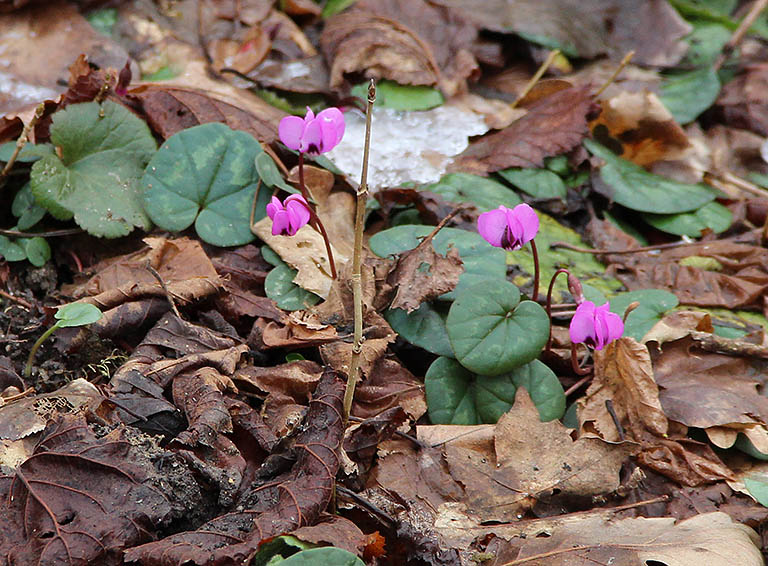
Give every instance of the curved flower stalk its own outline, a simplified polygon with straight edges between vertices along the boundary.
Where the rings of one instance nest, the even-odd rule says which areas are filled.
[[[534,261],[533,301],[538,301],[539,275],[539,263],[537,250],[534,239],[538,232],[540,224],[539,218],[533,208],[524,203],[518,205],[511,209],[502,205],[498,208],[481,214],[478,219],[478,231],[485,240],[492,245],[510,251],[521,249],[526,243],[530,242]]]
[[[337,108],[328,108],[316,114],[308,107],[304,119],[297,116],[286,116],[279,123],[279,138],[286,147],[299,152],[299,188],[302,196],[295,195],[289,196],[282,204],[275,196],[267,206],[267,213],[273,222],[272,235],[294,235],[301,226],[308,223],[320,233],[324,240],[331,270],[331,276],[335,279],[337,274],[330,242],[327,233],[314,208],[311,197],[304,180],[304,154],[316,156],[331,150],[340,142],[344,135],[345,125],[343,113]]]

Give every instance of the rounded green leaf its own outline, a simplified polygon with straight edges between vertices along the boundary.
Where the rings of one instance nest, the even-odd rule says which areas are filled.
[[[474,375],[453,359],[445,357],[440,357],[431,364],[425,375],[425,391],[430,419],[433,424],[453,424],[474,425],[480,422],[477,412],[474,383]]]
[[[445,324],[445,318],[447,314],[447,308],[440,302],[433,304],[429,302],[424,302],[417,309],[410,313],[402,309],[391,309],[386,311],[384,315],[388,323],[404,340],[429,352],[439,355],[453,358],[454,354],[449,341]]]
[[[640,303],[628,316],[625,324],[624,335],[632,337],[639,341],[663,316],[666,312],[680,304],[677,296],[667,291],[656,289],[646,289],[622,293],[610,298],[610,310],[622,317],[629,304],[636,301]]]
[[[730,210],[717,202],[710,202],[697,210],[690,212],[671,215],[643,214],[643,219],[655,228],[665,232],[681,236],[700,237],[705,229],[709,229],[715,233],[721,233],[729,228],[733,220],[733,216]]]
[[[48,243],[43,237],[34,237],[32,238],[25,238],[20,240],[20,243],[23,243],[26,256],[32,265],[39,267],[45,264],[51,258],[51,251]]]
[[[544,364],[537,360],[498,376],[477,376],[453,359],[441,356],[432,363],[425,376],[425,390],[430,420],[434,424],[451,424],[472,425],[484,423],[493,424],[512,407],[518,387],[525,387],[538,409],[542,422],[561,418],[565,410],[565,398],[562,386],[553,372]]]
[[[714,200],[715,194],[712,189],[702,184],[691,185],[671,180],[648,172],[640,166],[619,157],[608,149],[593,140],[587,139],[583,143],[590,152],[605,161],[600,170],[600,177],[613,191],[611,197],[615,202],[633,210],[661,214],[675,214],[695,210]]]
[[[267,152],[260,151],[255,159],[255,165],[258,175],[266,186],[271,187],[278,187],[290,193],[299,193],[300,191],[285,182],[276,164],[272,158]]]
[[[280,566],[364,566],[366,564],[359,558],[353,554],[345,550],[334,547],[322,547],[312,549],[304,550],[292,555],[279,563]]]
[[[717,73],[710,65],[704,68],[670,77],[663,81],[660,90],[660,99],[678,123],[687,124],[694,121],[701,113],[712,105],[718,97],[721,86]]]
[[[561,178],[553,172],[547,169],[524,169],[513,168],[504,170],[498,172],[501,176],[522,191],[538,199],[553,199],[555,198],[564,199],[567,193],[567,187]]]
[[[290,311],[301,310],[318,303],[320,299],[318,296],[300,287],[293,282],[297,272],[286,264],[281,262],[281,264],[274,267],[268,274],[265,280],[264,286],[267,297],[274,300],[279,308]]]
[[[512,208],[522,202],[519,196],[505,185],[491,179],[465,173],[451,173],[443,177],[437,183],[420,187],[420,190],[430,191],[440,195],[448,201],[456,203],[472,203],[482,212],[494,209],[501,205]]]
[[[30,177],[31,190],[38,204],[44,206],[57,219],[66,220],[74,218],[78,225],[94,235],[111,238],[127,235],[136,227],[148,230],[151,224],[142,206],[140,180],[144,167],[156,150],[156,143],[146,123],[123,106],[106,100],[103,104],[94,102],[70,105],[54,114],[51,129],[51,141],[60,148],[61,157],[52,152],[33,164]]]
[[[0,257],[9,262],[22,261],[28,258],[24,248],[17,242],[5,236],[0,235]]]
[[[504,281],[506,277],[505,250],[489,245],[478,233],[452,228],[443,228],[433,239],[434,249],[439,253],[445,255],[450,244],[456,247],[463,262],[465,271],[459,278],[459,282],[454,291],[441,296],[441,298],[451,300],[463,289],[483,281]],[[369,244],[372,251],[380,257],[395,255],[414,248],[420,243],[421,239],[430,233],[435,227],[423,225],[402,225],[379,232],[370,238]]]
[[[12,205],[12,214],[18,218],[17,228],[22,231],[27,230],[40,221],[45,214],[45,209],[37,204],[32,193],[30,184],[26,183],[15,195]]]
[[[537,358],[547,341],[549,334],[549,320],[542,306],[532,301],[520,301],[520,293],[516,286],[504,280],[482,282],[462,291],[451,307],[446,322],[447,332],[456,357],[463,366],[478,374],[492,376],[508,372]]]
[[[247,133],[233,130],[224,124],[208,123],[181,131],[166,140],[147,167],[141,184],[145,187],[143,198],[145,208],[151,219],[161,228],[172,231],[184,230],[194,223],[198,235],[207,242],[219,246],[242,245],[255,239],[250,229],[250,212],[258,181],[255,160],[261,149],[256,140]],[[265,217],[265,206],[269,199],[269,191],[261,189],[256,207],[255,221]]]
[[[54,315],[57,320],[56,326],[61,327],[74,327],[87,325],[97,321],[102,317],[102,313],[97,306],[87,303],[70,303],[58,309]]]
[[[476,401],[480,420],[485,423],[494,423],[512,407],[517,388],[522,387],[526,389],[530,395],[539,412],[540,420],[545,422],[561,418],[565,411],[566,398],[561,384],[554,372],[545,364],[538,360],[534,360],[529,363],[514,369],[510,372],[497,376],[477,376],[476,381],[477,392]]]

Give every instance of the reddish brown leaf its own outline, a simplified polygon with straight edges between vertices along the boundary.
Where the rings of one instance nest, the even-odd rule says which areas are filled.
[[[752,131],[764,136],[768,135],[768,65],[762,64],[749,67],[734,80],[725,85],[716,104],[726,123],[731,126]]]
[[[263,367],[248,365],[236,371],[232,379],[238,383],[243,390],[258,393],[277,393],[285,395],[293,399],[297,404],[304,404],[308,401],[310,393],[314,390],[322,374],[322,367],[314,361],[306,360],[301,360],[270,367]]]
[[[174,440],[183,444],[194,447],[199,444],[206,446],[212,446],[217,435],[223,432],[232,432],[232,423],[223,392],[237,393],[237,389],[230,378],[221,374],[211,367],[203,367],[191,372],[176,376],[173,381],[172,388],[174,404],[185,413],[189,426],[187,430],[179,434]]]
[[[353,415],[363,418],[373,417],[386,410],[397,405],[403,408],[410,418],[415,421],[426,413],[426,402],[423,382],[415,377],[411,372],[396,360],[385,356],[378,360],[366,380],[357,386],[352,411]]]
[[[477,34],[476,27],[468,24],[450,8],[438,7],[423,0],[361,0],[345,11],[327,20],[321,39],[321,46],[326,57],[331,63],[331,87],[337,87],[342,83],[345,73],[364,72],[369,76],[391,79],[403,84],[436,85],[447,95],[454,95],[466,79],[477,70],[477,63],[469,50]]]
[[[562,90],[542,99],[531,106],[527,114],[504,129],[487,135],[472,144],[456,158],[451,166],[451,170],[469,172],[484,175],[491,172],[511,167],[542,167],[544,158],[567,152],[579,145],[588,132],[587,119],[593,105],[590,88],[586,86]]]
[[[376,454],[379,443],[390,438],[397,428],[407,420],[408,416],[401,407],[393,407],[375,416],[365,420],[351,430],[346,436],[344,442],[344,449],[352,460],[363,466],[366,470],[370,468],[372,460]]]
[[[307,414],[304,427],[287,454],[276,454],[263,467],[264,474],[238,502],[246,511],[226,514],[206,523],[199,530],[172,535],[162,540],[130,549],[124,556],[127,561],[135,561],[148,566],[164,566],[190,564],[201,566],[209,564],[242,564],[256,551],[264,539],[293,531],[298,528],[315,524],[327,506],[332,492],[339,463],[338,452],[343,433],[341,412],[344,383],[335,372],[326,371],[318,386]],[[285,461],[285,457],[296,462],[287,473],[276,477],[271,473],[275,460]]]
[[[365,542],[366,537],[355,523],[338,515],[323,514],[315,525],[301,527],[290,534],[308,543],[329,545],[344,549],[353,554],[360,554]]]
[[[265,143],[271,143],[277,139],[277,124],[285,114],[255,97],[250,103],[247,110],[198,90],[173,86],[145,85],[129,91],[129,96],[139,102],[149,124],[152,129],[165,139],[186,128],[209,122],[221,122],[236,130],[241,130],[251,134],[258,140]]]
[[[151,533],[171,517],[172,507],[166,496],[155,487],[158,477],[152,462],[126,436],[126,429],[118,428],[104,436],[97,437],[87,426],[83,415],[61,418],[47,428],[33,455],[17,468],[14,476],[0,476],[0,556],[7,564],[82,566],[89,564],[114,565],[123,564],[123,550],[152,538]]]

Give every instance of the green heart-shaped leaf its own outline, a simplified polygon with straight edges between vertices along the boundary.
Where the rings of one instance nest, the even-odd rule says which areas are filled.
[[[715,233],[721,233],[729,228],[733,220],[733,216],[730,210],[717,202],[711,202],[692,212],[669,215],[661,215],[645,213],[642,218],[652,226],[662,231],[677,235],[693,237],[700,237],[705,229],[709,229]]]
[[[36,203],[32,193],[30,183],[26,183],[17,193],[14,198],[12,205],[12,214],[18,218],[17,228],[22,231],[27,230],[39,222],[45,214],[45,209]]]
[[[402,309],[390,309],[385,312],[385,318],[392,328],[405,340],[432,353],[453,358],[454,354],[449,341],[445,324],[445,318],[447,314],[447,308],[444,302],[439,301],[434,304],[427,302],[422,303],[415,311],[408,313]]]
[[[460,275],[458,283],[454,291],[441,296],[441,298],[451,300],[463,289],[483,281],[506,280],[505,250],[489,245],[478,233],[452,228],[442,228],[433,239],[433,245],[436,252],[445,255],[450,244],[456,247],[463,262],[465,272]],[[417,225],[402,225],[379,232],[370,238],[369,245],[372,251],[380,257],[395,255],[414,248],[420,243],[420,239],[429,234],[434,228],[433,226]]]
[[[547,169],[524,169],[512,168],[504,170],[498,172],[501,176],[522,191],[536,198],[543,199],[551,199],[555,198],[564,199],[567,193],[567,187],[561,178],[553,172]]]
[[[433,424],[453,424],[472,425],[484,423],[493,424],[512,407],[518,386],[526,388],[538,410],[542,421],[558,419],[565,413],[565,397],[563,389],[555,374],[542,362],[535,360],[512,371],[498,376],[477,376],[451,358],[441,357],[432,363],[425,376],[425,389],[430,419]]]
[[[47,241],[41,237],[34,237],[32,238],[24,238],[19,240],[19,243],[23,245],[26,256],[32,265],[39,267],[45,264],[51,258],[51,250]]]
[[[494,209],[501,205],[511,208],[522,202],[519,196],[513,191],[504,185],[491,179],[465,173],[451,173],[443,177],[437,183],[420,187],[420,190],[427,190],[440,195],[448,201],[456,203],[473,203],[482,212]]]
[[[463,366],[478,374],[492,376],[508,372],[537,358],[547,341],[549,334],[549,320],[542,306],[532,301],[520,301],[520,293],[516,286],[504,280],[482,282],[458,293],[446,320],[447,332],[456,357]]]
[[[233,130],[221,123],[208,123],[181,131],[166,140],[147,167],[142,183],[145,188],[144,205],[150,217],[161,228],[172,231],[184,230],[194,223],[198,235],[207,242],[219,246],[230,246],[246,244],[255,238],[250,229],[250,215],[253,199],[259,180],[254,160],[262,150],[256,140],[245,132]],[[265,216],[265,208],[270,196],[268,190],[261,190],[256,206],[254,222]]]
[[[610,298],[610,310],[622,317],[629,304],[636,301],[640,304],[629,314],[625,323],[624,336],[630,336],[639,341],[661,319],[665,313],[679,304],[677,296],[667,291],[656,289],[646,289],[622,293]]]
[[[671,180],[648,172],[641,167],[616,155],[608,149],[593,140],[588,139],[584,141],[585,147],[594,155],[601,158],[605,162],[600,170],[600,177],[613,191],[611,197],[615,202],[633,210],[659,214],[675,214],[695,210],[715,199],[715,192],[704,184],[691,185]]]
[[[5,236],[0,235],[0,257],[9,262],[22,261],[27,259],[26,251],[21,244]]]
[[[56,326],[61,327],[74,327],[87,325],[97,321],[102,317],[102,313],[99,308],[89,303],[70,303],[58,309],[54,315],[57,320]]]
[[[334,547],[321,547],[301,551],[283,560],[276,563],[282,566],[365,566],[365,563],[359,558],[353,554],[345,550]]]
[[[61,151],[61,158],[56,154],[49,154],[33,164],[30,180],[31,189],[38,203],[46,208],[58,219],[67,220],[74,217],[76,223],[93,235],[111,238],[127,235],[135,226],[147,230],[151,224],[142,206],[140,180],[144,166],[156,150],[156,143],[145,122],[121,105],[107,101],[101,104],[95,102],[70,105],[54,114],[51,129],[51,140]]]

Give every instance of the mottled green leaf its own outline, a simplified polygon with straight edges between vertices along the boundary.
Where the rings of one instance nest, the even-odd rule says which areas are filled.
[[[638,307],[631,312],[627,318],[625,325],[624,335],[632,337],[639,341],[657,322],[661,320],[665,313],[679,304],[677,296],[667,291],[656,289],[647,289],[622,293],[610,298],[610,310],[622,317],[629,304],[636,301],[640,303]]]
[[[494,209],[501,205],[511,208],[522,202],[519,196],[513,191],[501,183],[490,179],[465,173],[451,173],[441,178],[439,182],[429,185],[422,186],[419,190],[427,190],[440,195],[448,201],[456,203],[472,203],[482,212]]]
[[[694,121],[700,114],[714,103],[718,96],[721,86],[717,73],[712,67],[707,66],[701,69],[666,78],[661,85],[660,99],[673,116],[675,120],[681,124],[687,124]]]
[[[729,228],[733,220],[733,216],[729,209],[716,202],[711,202],[692,212],[669,215],[661,215],[645,213],[642,216],[645,221],[658,230],[677,235],[693,237],[700,237],[706,228],[715,233],[721,233]]]
[[[385,312],[385,318],[390,325],[404,340],[429,352],[446,357],[454,357],[445,326],[445,318],[447,314],[447,305],[443,302],[439,301],[435,303],[424,302],[415,311],[408,313],[402,309],[390,309]]]
[[[51,129],[51,141],[61,149],[61,158],[55,154],[45,156],[33,165],[30,179],[31,189],[37,202],[46,208],[58,219],[66,220],[74,217],[76,223],[93,235],[112,238],[126,235],[135,227],[149,229],[150,221],[142,207],[139,182],[144,166],[156,150],[156,144],[146,124],[123,106],[107,101],[102,104],[94,102],[70,105],[54,114]]]
[[[409,85],[402,85],[394,81],[384,79],[379,81],[376,86],[376,106],[403,111],[422,111],[434,108],[443,104],[444,100],[442,93],[437,89],[429,86]],[[368,87],[369,83],[365,82],[357,85],[351,89],[351,95],[367,101]]]
[[[542,422],[561,418],[565,410],[565,397],[563,389],[555,374],[544,364],[537,360],[498,376],[477,376],[449,357],[440,357],[432,363],[425,376],[425,389],[430,420],[434,424],[449,424],[472,425],[485,423],[493,424],[512,407],[518,387],[525,387],[538,409]]]
[[[456,357],[463,366],[480,375],[497,375],[508,372],[537,358],[547,341],[549,334],[549,320],[542,306],[532,301],[520,301],[520,293],[516,286],[504,280],[482,282],[459,292],[449,311],[446,321],[447,332]]]
[[[555,198],[564,199],[567,193],[567,187],[561,178],[553,172],[547,169],[526,169],[512,168],[504,170],[498,172],[500,175],[516,187],[527,194],[539,199],[551,199]]]
[[[267,297],[275,301],[279,308],[290,311],[301,310],[316,304],[320,301],[320,297],[302,288],[292,281],[296,277],[297,271],[283,263],[274,267],[268,274],[265,280],[264,286]]]
[[[605,161],[600,170],[600,177],[613,191],[611,197],[615,202],[633,210],[661,214],[673,214],[695,210],[714,200],[715,194],[712,189],[702,184],[695,185],[677,182],[648,172],[641,167],[616,155],[608,149],[593,140],[586,139],[584,144],[590,152]]]
[[[207,242],[219,246],[241,245],[252,241],[254,237],[250,230],[250,213],[253,199],[259,180],[254,160],[262,150],[256,140],[245,132],[233,130],[221,123],[208,123],[184,130],[171,137],[165,142],[147,167],[141,184],[145,187],[144,204],[151,219],[161,228],[172,231],[184,230],[194,223],[198,235]],[[265,208],[271,193],[263,188],[259,193],[254,222],[265,216]]]

